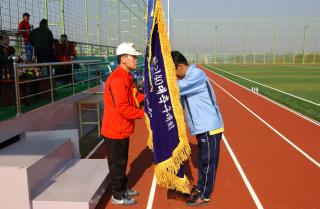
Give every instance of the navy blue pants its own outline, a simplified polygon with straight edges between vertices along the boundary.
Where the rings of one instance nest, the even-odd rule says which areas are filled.
[[[198,180],[197,187],[200,192],[202,198],[210,199],[213,189],[218,165],[220,148],[220,144],[222,133],[211,135],[207,132],[205,133],[196,135],[198,142],[198,154],[197,158],[198,170]]]
[[[31,61],[33,56],[33,48],[31,44],[32,43],[25,43],[25,45],[26,57],[28,61]]]

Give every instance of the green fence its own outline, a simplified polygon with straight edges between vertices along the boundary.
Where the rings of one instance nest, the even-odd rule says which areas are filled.
[[[171,25],[171,41],[173,49],[183,52],[191,62],[206,63],[223,64],[316,64],[320,63],[320,17],[308,18],[291,18],[247,19],[219,19],[203,20],[173,19]]]
[[[120,43],[125,41],[135,43],[139,50],[144,49],[146,33],[145,30],[145,22],[144,18],[146,9],[146,2],[142,0],[55,0],[0,0],[0,30],[16,30],[19,22],[22,18],[23,13],[28,12],[30,15],[30,24],[35,28],[37,28],[41,19],[46,18],[49,22],[49,27],[52,31],[55,38],[59,39],[61,34],[67,34],[70,40],[91,44],[110,46],[116,46]]]

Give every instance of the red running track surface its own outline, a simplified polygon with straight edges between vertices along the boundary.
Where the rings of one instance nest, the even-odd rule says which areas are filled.
[[[319,196],[320,192],[320,127],[318,123],[314,123],[258,95],[253,93],[222,77],[203,68],[210,79],[215,90],[218,101],[225,123],[225,131],[224,135],[243,172],[241,175],[225,143],[221,143],[220,161],[214,190],[210,204],[200,208],[207,209],[242,209],[259,208],[282,209],[313,209],[320,208]],[[153,177],[153,159],[151,151],[146,147],[147,131],[143,120],[137,120],[136,129],[130,140],[130,146],[128,168],[129,185],[141,193],[137,198],[138,204],[129,208],[136,209],[142,209],[147,208],[149,197],[152,201],[148,209],[173,209],[192,208],[185,205],[183,197],[179,194],[157,186],[153,197],[150,193]],[[192,150],[192,156],[186,163],[186,172],[192,181],[197,182],[197,170],[195,160],[197,150],[196,139],[189,135],[189,139]],[[96,208],[101,209],[106,209],[120,208],[121,206],[110,204],[110,187]],[[103,145],[93,157],[97,158],[105,156],[105,149]],[[295,148],[297,148],[311,158],[309,159]],[[244,180],[243,173],[248,180],[247,185]],[[252,188],[251,194],[248,188],[249,183]],[[285,139],[289,140],[294,146],[290,145]],[[258,119],[258,115],[264,122]],[[256,195],[255,200],[252,195]]]

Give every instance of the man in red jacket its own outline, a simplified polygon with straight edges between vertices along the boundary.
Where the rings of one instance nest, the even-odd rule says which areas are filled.
[[[112,197],[111,203],[115,204],[132,205],[136,204],[136,200],[132,197],[137,196],[139,193],[129,188],[127,184],[128,180],[126,174],[126,170],[128,158],[129,138],[134,129],[134,120],[139,119],[144,117],[144,113],[143,109],[140,109],[138,104],[143,101],[144,95],[137,93],[130,71],[136,69],[137,56],[142,54],[135,50],[132,43],[123,43],[118,46],[116,51],[118,66],[111,74],[106,81],[104,93],[104,112],[101,132],[107,143],[107,155],[109,168],[111,175]]]

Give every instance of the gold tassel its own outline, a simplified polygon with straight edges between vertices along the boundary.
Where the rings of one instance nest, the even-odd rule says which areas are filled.
[[[150,121],[149,118],[145,112],[145,121],[147,128],[147,129],[149,133],[147,141],[147,145],[149,148],[149,149],[153,151],[153,144],[152,139],[153,141],[152,133],[153,135],[152,130],[150,125]]]

